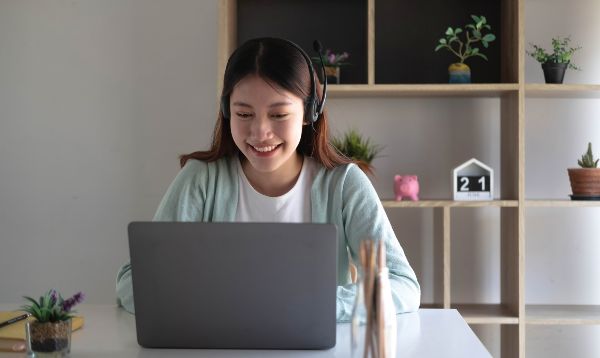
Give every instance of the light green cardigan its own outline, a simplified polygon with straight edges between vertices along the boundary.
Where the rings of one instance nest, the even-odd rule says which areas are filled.
[[[338,237],[338,261],[337,318],[338,322],[350,321],[356,290],[356,284],[352,284],[349,273],[349,259],[347,253],[349,251],[354,262],[358,262],[357,256],[360,240],[368,238],[385,240],[387,255],[387,263],[394,301],[397,313],[416,311],[420,303],[420,288],[415,273],[409,264],[393,230],[376,192],[366,175],[354,163],[329,169],[320,166],[314,178],[311,190],[311,201],[312,223],[332,223],[336,225]],[[224,158],[210,163],[195,160],[189,160],[173,181],[162,200],[154,217],[154,221],[179,221],[230,222],[235,220],[238,197],[238,167],[232,158]],[[117,276],[116,289],[119,303],[129,312],[134,313],[133,294],[129,262],[121,268]]]

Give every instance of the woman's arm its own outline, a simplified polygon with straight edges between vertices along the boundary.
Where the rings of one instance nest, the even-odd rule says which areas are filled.
[[[358,256],[360,241],[364,239],[381,240],[385,243],[387,262],[393,299],[397,313],[409,312],[417,310],[420,304],[420,287],[415,274],[408,261],[391,225],[379,198],[367,176],[356,166],[352,165],[348,171],[343,184],[342,193],[343,201],[342,206],[342,218],[347,244],[354,262],[359,262]],[[337,297],[337,315],[338,321],[349,321],[351,317],[353,304],[356,293],[356,284],[349,284],[342,286],[338,286]]]

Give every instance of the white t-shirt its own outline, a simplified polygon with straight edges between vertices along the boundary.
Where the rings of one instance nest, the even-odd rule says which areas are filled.
[[[311,222],[311,188],[317,167],[317,163],[312,158],[304,157],[302,168],[296,183],[288,192],[280,196],[274,197],[270,197],[262,194],[256,191],[249,182],[242,168],[240,161],[237,159],[238,171],[239,195],[236,216],[236,221],[243,222]]]

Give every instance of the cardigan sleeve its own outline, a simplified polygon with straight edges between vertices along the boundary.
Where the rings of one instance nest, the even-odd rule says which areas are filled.
[[[364,239],[383,240],[386,248],[386,255],[392,294],[397,313],[411,312],[419,309],[421,292],[416,276],[408,261],[391,225],[379,198],[369,179],[356,165],[350,165],[342,187],[342,217],[344,234],[348,248],[354,262],[359,262],[358,255],[360,241]],[[337,288],[337,320],[342,322],[351,320],[353,303],[356,293],[357,284],[346,284]]]
[[[204,190],[203,184],[206,176],[205,163],[195,160],[190,160],[178,174],[170,185],[167,191],[162,199],[156,212],[153,221],[199,221],[203,218]],[[116,285],[117,303],[121,306],[128,312],[135,313],[130,261],[128,262],[119,269],[116,280]]]

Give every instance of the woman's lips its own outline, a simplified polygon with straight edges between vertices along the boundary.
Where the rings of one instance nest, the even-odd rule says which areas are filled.
[[[277,152],[281,145],[282,144],[272,145],[258,145],[254,146],[249,144],[250,149],[255,156],[262,157],[268,157],[272,156]]]

